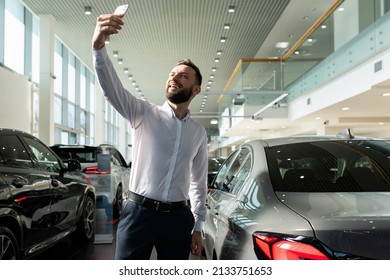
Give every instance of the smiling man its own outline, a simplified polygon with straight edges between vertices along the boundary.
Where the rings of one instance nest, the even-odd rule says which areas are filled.
[[[121,115],[129,121],[134,131],[133,156],[128,201],[125,205],[117,230],[116,249],[116,259],[149,259],[153,248],[156,248],[158,259],[188,259],[190,252],[195,255],[199,255],[203,249],[201,231],[206,211],[205,204],[207,189],[207,172],[208,168],[207,145],[207,135],[204,127],[191,118],[189,106],[194,97],[201,92],[202,76],[197,66],[188,59],[179,61],[169,74],[166,84],[166,101],[161,107],[137,98],[123,87],[107,54],[105,43],[107,37],[120,31],[123,25],[123,15],[107,14],[98,17],[92,42],[95,70],[101,87],[106,98]]]

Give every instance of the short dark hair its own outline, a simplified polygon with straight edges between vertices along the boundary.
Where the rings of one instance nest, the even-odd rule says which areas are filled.
[[[185,65],[192,68],[195,71],[196,75],[196,81],[200,87],[201,83],[202,85],[202,76],[198,67],[189,59],[183,59],[179,61],[178,61],[177,65]]]

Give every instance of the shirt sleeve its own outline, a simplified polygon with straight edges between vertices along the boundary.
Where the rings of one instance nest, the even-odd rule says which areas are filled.
[[[201,231],[206,214],[206,207],[207,185],[208,158],[207,141],[207,136],[204,131],[204,136],[201,144],[197,154],[194,160],[192,168],[192,178],[189,193],[190,198],[191,202],[191,207],[195,220],[194,231]]]
[[[125,89],[116,72],[111,61],[108,56],[106,48],[104,47],[99,50],[93,50],[94,66],[98,81],[105,97],[110,103],[125,119],[129,120],[133,128],[139,125],[147,110],[146,102],[133,96],[129,91]]]

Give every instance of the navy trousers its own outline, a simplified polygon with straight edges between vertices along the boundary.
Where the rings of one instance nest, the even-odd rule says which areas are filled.
[[[141,206],[131,201],[127,201],[124,207],[117,229],[116,246],[115,259],[122,260],[149,260],[154,246],[157,252],[157,259],[164,260],[184,260],[188,259],[190,251],[192,229],[194,225],[194,217],[189,207],[185,206],[166,212],[161,212]]]

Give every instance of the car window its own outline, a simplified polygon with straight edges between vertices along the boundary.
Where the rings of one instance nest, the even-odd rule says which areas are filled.
[[[238,151],[235,151],[227,158],[220,168],[220,169],[214,180],[212,187],[214,189],[218,189],[226,191],[228,190],[223,188],[223,186],[226,174],[230,166],[234,161],[238,154]]]
[[[242,161],[241,166],[238,170],[234,175],[234,177],[229,184],[230,186],[231,187],[227,187],[231,189],[230,191],[231,193],[236,195],[240,192],[249,176],[251,170],[252,164],[252,158],[249,152],[247,154],[248,149],[244,149],[245,153],[247,153],[245,157]]]
[[[32,167],[33,164],[25,148],[19,138],[15,135],[2,135],[0,138],[0,149],[1,161],[0,159],[1,164],[9,166],[13,166]]]
[[[57,158],[52,151],[39,141],[37,139],[28,137],[23,137],[26,142],[29,146],[37,160],[40,167],[44,170],[51,172],[59,172],[61,169],[60,165]]]
[[[118,151],[114,149],[110,149],[112,156],[112,160],[115,165],[120,166],[126,166],[126,164],[123,158],[119,152],[120,151]]]
[[[225,161],[216,177],[214,186],[219,189],[223,191],[230,192],[236,182],[237,184],[240,180],[239,174],[241,174],[241,179],[245,174],[245,172],[239,173],[240,168],[244,163],[248,155],[249,149],[244,148],[239,150],[231,156]],[[237,186],[237,191],[240,189],[241,185]]]
[[[53,146],[52,149],[63,161],[66,161],[72,159],[77,160],[81,163],[90,163],[97,162],[97,157],[98,149],[94,147],[65,147]]]
[[[346,141],[323,141],[284,145],[265,148],[266,154],[271,181],[275,191],[318,192],[338,192],[379,191],[390,191],[390,167],[389,163],[390,149],[390,142],[378,140],[350,140]]]

